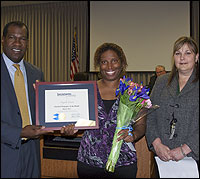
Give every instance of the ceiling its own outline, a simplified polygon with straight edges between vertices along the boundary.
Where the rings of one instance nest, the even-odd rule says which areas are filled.
[[[56,2],[60,2],[58,1],[1,1],[1,7],[10,6],[24,5],[31,4],[38,4],[43,3]]]

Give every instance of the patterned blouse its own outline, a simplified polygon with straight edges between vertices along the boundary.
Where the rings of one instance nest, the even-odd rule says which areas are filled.
[[[117,121],[117,112],[119,104],[119,98],[117,98],[117,99],[113,105],[109,113],[107,115],[105,107],[100,95],[98,88],[97,87],[98,107],[98,111],[99,129],[94,129],[86,130],[83,135],[78,153],[78,161],[80,161],[92,166],[103,168],[105,168],[107,160],[111,151],[112,143],[116,127]],[[137,159],[136,152],[131,150],[128,145],[124,142],[123,142],[119,156],[119,158],[117,162],[116,167],[121,166],[128,165],[132,164],[137,161]]]

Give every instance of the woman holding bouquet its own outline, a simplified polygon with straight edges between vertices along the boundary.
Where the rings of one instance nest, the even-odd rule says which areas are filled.
[[[146,136],[149,148],[163,161],[167,161],[171,160],[176,161],[182,160],[185,156],[191,157],[198,162],[199,160],[199,57],[198,48],[196,42],[192,38],[188,37],[181,37],[174,43],[173,52],[173,65],[171,73],[166,74],[159,77],[158,78],[153,89],[150,97],[153,104],[157,104],[161,107],[147,117],[147,127]]]
[[[110,172],[106,171],[106,164],[108,160],[109,155],[111,151],[112,143],[117,124],[117,113],[119,105],[119,97],[116,96],[116,90],[119,86],[120,82],[120,78],[124,75],[127,64],[125,55],[121,47],[113,43],[105,43],[96,49],[94,58],[94,62],[95,68],[99,68],[100,72],[100,78],[97,82],[98,90],[97,88],[98,100],[98,111],[99,129],[95,129],[85,130],[80,146],[78,153],[78,163],[77,167],[79,178],[135,178],[137,171],[137,159],[136,152],[134,149],[134,142],[141,138],[145,132],[145,120],[143,119],[137,122],[134,126],[133,133],[128,130],[130,129],[122,129],[118,134],[118,141],[123,140],[118,160],[117,161],[114,172]],[[78,131],[74,129],[74,125],[69,125],[65,127],[62,127],[61,132],[66,135],[72,135]],[[131,143],[132,147],[131,146],[126,143]]]

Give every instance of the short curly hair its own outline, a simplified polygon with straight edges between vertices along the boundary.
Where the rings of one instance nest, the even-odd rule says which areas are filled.
[[[97,48],[97,49],[94,56],[94,66],[96,70],[100,65],[100,60],[101,56],[105,51],[112,50],[117,54],[119,58],[122,65],[122,67],[123,69],[121,70],[125,72],[127,66],[127,62],[126,57],[121,47],[113,43],[105,43],[101,45]]]
[[[20,27],[20,28],[25,27],[26,31],[27,40],[29,37],[29,32],[28,28],[26,24],[20,21],[12,21],[8,23],[7,23],[4,28],[3,31],[3,37],[6,37],[8,32],[8,28],[11,26],[15,26]]]

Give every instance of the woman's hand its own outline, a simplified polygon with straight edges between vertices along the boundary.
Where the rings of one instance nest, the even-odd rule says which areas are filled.
[[[170,151],[172,158],[173,161],[178,161],[184,158],[183,153],[182,155],[181,149],[182,148],[178,147],[174,149],[173,149]]]
[[[178,161],[184,158],[187,154],[191,152],[191,150],[188,145],[185,144],[181,146],[173,149],[170,151],[170,155],[171,155],[173,161]]]
[[[122,129],[124,130],[120,130],[118,133],[118,137],[119,136],[121,137],[117,138],[118,141],[123,140],[126,142],[133,142],[135,138],[134,137],[132,132],[130,131],[128,130],[130,129]]]
[[[64,126],[62,127],[60,131],[61,134],[63,134],[67,136],[71,136],[78,132],[77,128],[75,131],[74,127],[75,129],[75,125],[73,124],[68,124],[70,125]]]
[[[153,142],[152,144],[158,157],[162,160],[164,161],[168,161],[172,159],[171,155],[170,150],[166,145],[162,144],[161,140],[159,139],[161,138],[156,138]]]

